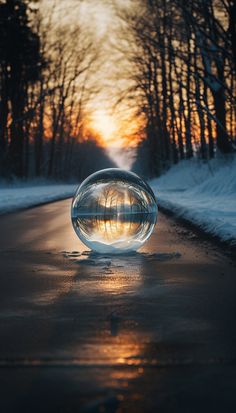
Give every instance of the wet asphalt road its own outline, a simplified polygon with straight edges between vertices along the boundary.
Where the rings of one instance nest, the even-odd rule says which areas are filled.
[[[70,222],[70,199],[0,217],[0,412],[58,412],[127,413],[156,412],[236,412],[236,279],[235,262],[219,248],[190,230],[182,227],[170,218],[160,213],[155,233],[140,252],[132,255],[111,257],[92,254],[80,242],[75,235]]]

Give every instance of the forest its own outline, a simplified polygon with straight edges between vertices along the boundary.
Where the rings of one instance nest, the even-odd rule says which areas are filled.
[[[46,15],[39,10],[39,1],[23,0],[8,0],[0,2],[0,176],[7,178],[15,177],[19,178],[40,177],[59,180],[67,180],[71,178],[77,178],[82,179],[95,170],[115,165],[99,144],[94,132],[86,128],[86,119],[85,108],[86,104],[95,90],[88,85],[89,79],[93,72],[98,53],[91,40],[87,34],[82,32],[79,25],[69,26],[63,23],[55,26],[53,18],[56,11],[52,5]]]
[[[236,65],[236,2],[231,0],[200,0],[196,1],[170,0],[146,0],[134,2],[137,6],[119,13],[123,26],[123,40],[128,39],[127,45],[124,49],[130,65],[131,81],[128,96],[131,102],[135,101],[137,115],[143,117],[143,138],[138,146],[137,157],[132,169],[151,177],[159,175],[173,164],[183,159],[188,159],[195,156],[207,161],[218,153],[226,155],[236,151],[235,111]]]
[[[118,97],[114,110],[125,104],[133,108],[133,116],[139,119],[137,132],[138,142],[132,169],[148,177],[158,176],[180,160],[196,157],[206,160],[213,158],[218,152],[226,156],[236,151],[235,123],[236,117],[235,103],[236,74],[236,0],[200,0],[196,1],[170,0],[132,0],[125,4],[116,0],[107,2],[114,10],[118,23],[111,34],[116,38],[116,49],[123,57],[124,70],[120,74],[125,86]],[[100,142],[95,132],[88,127],[87,104],[99,90],[96,80],[104,59],[109,61],[109,56],[104,57],[87,31],[82,29],[79,24],[70,26],[64,21],[55,26],[53,18],[53,6],[43,15],[39,0],[0,0],[0,176],[4,178],[21,178],[42,177],[65,180],[75,177],[81,179],[95,170],[115,165]]]

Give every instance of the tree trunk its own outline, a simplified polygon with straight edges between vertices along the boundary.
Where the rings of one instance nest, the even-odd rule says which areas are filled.
[[[228,29],[230,37],[232,47],[232,51],[234,58],[234,67],[236,71],[236,0],[233,0],[230,6],[229,7],[229,27]]]
[[[5,160],[7,148],[7,122],[9,109],[8,108],[8,104],[7,83],[6,85],[7,80],[2,70],[2,73],[0,73],[1,78],[0,91],[0,174],[4,176]]]
[[[186,87],[187,99],[187,103],[186,128],[185,135],[186,133],[186,156],[187,158],[191,158],[193,156],[193,152],[191,136],[191,112],[190,95],[191,89],[190,91],[191,85],[191,74],[190,70],[191,62],[191,50],[190,37],[190,33],[188,33],[187,54],[187,68],[186,66],[187,72]]]
[[[232,149],[228,134],[226,128],[226,112],[224,94],[224,90],[220,89],[216,92],[213,92],[214,105],[215,111],[215,115],[217,120],[216,127],[216,134],[217,146],[219,150],[223,153],[227,153],[231,152]]]
[[[41,99],[39,111],[39,120],[38,129],[36,133],[35,144],[35,174],[36,176],[40,176],[42,171],[41,172],[41,167],[43,160],[43,149],[44,129],[44,108],[45,104],[44,99],[42,96],[43,92],[43,83],[41,80],[41,88],[40,93]]]
[[[12,114],[11,135],[11,139],[9,149],[9,157],[11,168],[11,173],[15,176],[21,178],[24,176],[24,135],[23,120],[24,106],[21,104],[25,102],[25,98],[23,96],[24,92],[20,93],[20,87],[19,90],[19,94],[21,94],[21,102],[18,97],[19,96],[15,96],[11,99],[12,109]]]
[[[211,117],[207,111],[207,120],[208,138],[208,149],[209,157],[210,159],[214,157],[214,143],[212,129],[212,121]],[[207,108],[209,108],[208,96],[208,92],[206,83],[204,83],[204,103]]]

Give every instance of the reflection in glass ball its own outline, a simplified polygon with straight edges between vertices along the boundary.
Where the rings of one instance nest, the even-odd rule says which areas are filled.
[[[149,186],[140,178],[136,174],[116,168],[102,170],[91,175],[80,185],[74,197],[71,210],[72,222],[76,233],[83,243],[91,249],[101,253],[121,253],[134,251],[141,247],[150,236],[156,223],[157,213],[157,205],[154,194]]]

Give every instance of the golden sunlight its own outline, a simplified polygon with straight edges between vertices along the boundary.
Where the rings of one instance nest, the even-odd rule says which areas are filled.
[[[143,120],[141,117],[138,119],[131,113],[126,113],[126,117],[122,116],[119,116],[119,114],[113,114],[109,113],[109,110],[103,109],[95,109],[90,116],[89,127],[98,135],[100,144],[110,150],[113,146],[117,149],[127,148],[127,146],[130,148],[135,148],[142,137],[140,130],[143,126]]]
[[[119,128],[116,120],[113,116],[109,114],[104,110],[97,110],[92,114],[91,119],[91,123],[92,129],[96,131],[103,138],[105,146],[107,146],[111,143],[116,140],[116,135],[118,132]]]

